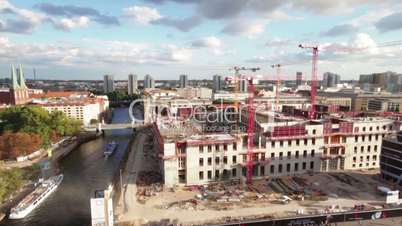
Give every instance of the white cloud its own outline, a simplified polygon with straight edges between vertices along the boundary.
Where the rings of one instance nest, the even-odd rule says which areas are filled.
[[[81,17],[71,18],[64,18],[59,21],[54,22],[56,28],[57,28],[61,29],[65,31],[69,31],[75,28],[86,27],[89,23],[90,19],[88,17],[84,16],[79,16]]]
[[[262,21],[256,20],[237,19],[228,23],[222,30],[222,32],[227,34],[236,36],[238,35],[245,36],[251,38],[253,38],[263,33],[264,31],[265,25]]]
[[[0,36],[0,62],[7,62],[14,61],[23,62],[28,65],[41,64],[51,66],[59,65],[66,66],[76,66],[92,68],[107,67],[111,67],[115,68],[118,65],[124,66],[130,64],[142,64],[146,65],[159,64],[163,64],[186,63],[191,61],[192,55],[191,49],[172,45],[155,46],[147,43],[141,43],[114,41],[110,41],[87,39],[83,39],[80,45],[69,43],[45,44],[37,44],[17,43]]]
[[[201,38],[193,41],[191,44],[194,47],[200,47],[200,48],[204,47],[214,49],[220,48],[222,45],[222,41],[218,38],[214,36],[208,36],[210,37]]]
[[[124,8],[123,11],[123,15],[127,17],[131,18],[136,22],[140,24],[146,25],[154,21],[156,21],[162,18],[162,16],[157,9],[144,6],[131,6],[133,7]]]

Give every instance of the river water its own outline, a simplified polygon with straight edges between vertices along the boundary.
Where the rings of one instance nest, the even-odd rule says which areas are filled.
[[[94,191],[100,189],[105,189],[111,180],[114,173],[118,168],[118,164],[122,157],[127,147],[129,139],[132,135],[132,131],[129,129],[121,130],[107,131],[104,137],[86,143],[82,145],[61,161],[60,166],[61,170],[64,175],[64,180],[57,190],[50,196],[36,209],[31,214],[25,218],[20,220],[5,220],[0,223],[0,226],[87,226],[91,224],[90,215],[90,199]],[[129,122],[128,108],[119,108],[114,110],[112,123],[120,123]],[[114,154],[106,160],[103,155],[104,145],[113,140],[118,143],[118,147]]]

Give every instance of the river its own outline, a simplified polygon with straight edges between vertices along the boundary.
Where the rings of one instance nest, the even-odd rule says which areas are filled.
[[[0,226],[86,226],[91,224],[90,215],[90,199],[96,189],[105,189],[111,180],[114,173],[127,147],[129,139],[132,135],[132,131],[129,129],[121,130],[107,131],[104,137],[86,143],[80,146],[64,159],[60,163],[61,170],[64,175],[64,180],[57,190],[26,218],[19,220],[5,220],[0,223]],[[114,110],[113,115],[112,123],[120,123],[129,122],[128,108],[119,108]],[[118,143],[118,147],[114,154],[106,160],[103,154],[104,145],[113,140]]]

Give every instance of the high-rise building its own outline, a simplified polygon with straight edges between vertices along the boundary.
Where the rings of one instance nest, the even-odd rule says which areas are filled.
[[[401,91],[402,89],[402,75],[400,74],[394,73],[396,72],[386,71],[388,72],[360,75],[359,80],[360,87],[367,91],[374,91],[379,89],[389,91],[387,92],[397,93]]]
[[[179,76],[181,77],[180,78],[179,80],[180,84],[180,88],[186,88],[188,85],[188,76],[184,74],[183,74]]]
[[[155,88],[155,81],[148,73],[146,76],[145,74],[144,81],[144,89],[147,88]]]
[[[114,91],[114,79],[112,75],[104,75],[104,93],[106,93],[106,94]]]
[[[296,72],[296,87],[302,85],[303,77],[303,76],[302,72]]]
[[[246,80],[240,80],[240,92],[245,93],[248,91],[248,81]]]
[[[213,78],[213,91],[216,92],[221,90],[223,85],[222,82],[222,76],[218,75],[214,75]]]
[[[138,84],[137,75],[129,74],[128,79],[128,94],[131,95],[137,92],[138,88]]]
[[[323,80],[322,83],[323,87],[327,88],[328,87],[336,87],[336,85],[340,83],[340,75],[333,73],[329,72],[325,72],[323,76]]]

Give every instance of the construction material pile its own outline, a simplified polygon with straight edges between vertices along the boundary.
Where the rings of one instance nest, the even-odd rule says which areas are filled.
[[[161,183],[163,179],[161,173],[153,171],[142,171],[138,173],[137,185],[140,186],[147,186],[158,183]]]

